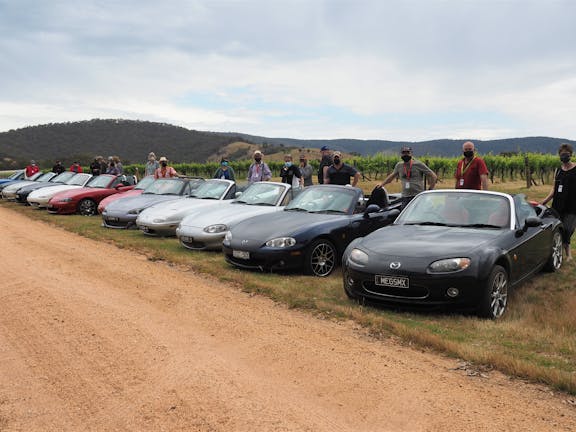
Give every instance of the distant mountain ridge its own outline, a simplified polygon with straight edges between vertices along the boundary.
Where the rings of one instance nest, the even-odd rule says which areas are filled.
[[[444,139],[416,142],[380,140],[337,139],[325,140],[309,140],[289,138],[271,138],[240,133],[196,131],[164,123],[116,119],[95,119],[80,122],[58,123],[27,127],[0,133],[0,168],[9,168],[22,165],[33,159],[50,164],[59,159],[66,163],[78,160],[85,165],[97,155],[119,155],[125,163],[145,162],[148,153],[153,150],[158,157],[165,155],[172,161],[183,162],[204,162],[226,156],[225,148],[236,141],[259,145],[266,154],[283,152],[292,149],[318,149],[324,145],[349,153],[364,155],[370,155],[380,152],[397,154],[402,145],[411,145],[416,156],[458,156],[461,151],[461,145],[465,140]],[[480,154],[493,153],[531,152],[556,153],[559,144],[565,142],[576,145],[575,141],[560,138],[540,137],[528,137],[485,141],[470,139],[475,142]]]

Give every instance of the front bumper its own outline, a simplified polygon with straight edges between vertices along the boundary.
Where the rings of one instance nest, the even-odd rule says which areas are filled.
[[[236,256],[233,247],[223,245],[222,249],[227,262],[237,267],[263,271],[267,270],[271,271],[278,270],[303,270],[304,266],[304,250],[300,249],[289,248],[285,250],[273,249],[261,249],[253,251],[241,251],[249,253],[249,259],[240,258]]]

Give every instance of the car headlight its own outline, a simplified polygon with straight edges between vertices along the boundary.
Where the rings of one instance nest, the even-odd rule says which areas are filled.
[[[69,198],[63,198],[57,201],[60,202],[69,202],[73,201],[73,199],[68,197]]]
[[[203,231],[207,233],[219,233],[224,232],[228,230],[228,227],[224,224],[214,224],[216,225],[211,225],[204,228]]]
[[[460,271],[465,269],[469,267],[471,262],[470,258],[451,258],[449,259],[444,259],[433,262],[428,268],[431,273],[439,273]]]
[[[369,259],[369,256],[363,251],[359,249],[355,248],[350,252],[349,259],[349,260],[355,264],[363,266],[367,264]]]
[[[166,220],[166,218],[155,218],[151,221],[154,223],[164,223]]]
[[[272,239],[266,242],[265,245],[269,247],[280,248],[284,248],[293,246],[296,244],[296,240],[294,238],[290,237],[282,237],[278,238]]]
[[[142,210],[143,209],[133,209],[128,211],[128,214],[134,215],[138,215]]]

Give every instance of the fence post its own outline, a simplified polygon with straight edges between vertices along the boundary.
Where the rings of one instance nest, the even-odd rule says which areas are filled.
[[[530,189],[532,181],[531,180],[531,175],[528,157],[529,156],[525,155],[524,160],[525,170],[526,188]]]

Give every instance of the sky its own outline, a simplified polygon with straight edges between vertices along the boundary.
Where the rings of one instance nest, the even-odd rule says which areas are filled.
[[[40,124],[116,118],[167,123],[201,131],[236,132],[269,137],[312,139],[348,138],[417,141],[445,138],[485,140],[539,135],[576,140],[576,0],[133,0],[0,0],[0,132]]]

